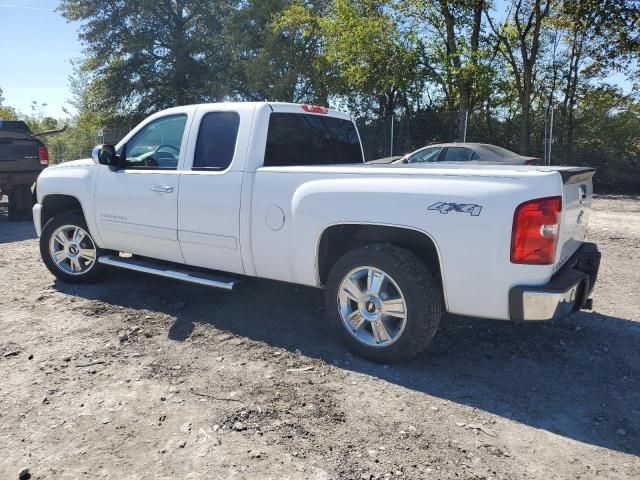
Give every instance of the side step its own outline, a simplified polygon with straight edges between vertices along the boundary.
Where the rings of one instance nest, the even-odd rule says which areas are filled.
[[[237,281],[234,279],[203,272],[178,269],[159,263],[135,259],[112,256],[107,255],[98,258],[99,263],[107,265],[136,271],[192,283],[228,290],[232,290]]]

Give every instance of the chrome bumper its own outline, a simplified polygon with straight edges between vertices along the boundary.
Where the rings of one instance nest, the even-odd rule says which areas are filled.
[[[585,308],[591,309],[591,301],[590,296],[596,281],[599,268],[600,254],[595,244],[585,243],[580,248],[552,278],[548,284],[540,286],[517,286],[511,289],[509,299],[511,320],[520,321],[543,321],[561,318],[575,311]]]
[[[32,210],[33,216],[33,221],[37,236],[39,237],[41,236],[42,226],[41,221],[42,205],[38,203],[37,203],[33,206]]]

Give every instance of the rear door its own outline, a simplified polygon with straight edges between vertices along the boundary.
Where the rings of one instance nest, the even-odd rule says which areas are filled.
[[[242,185],[254,111],[253,107],[230,104],[198,107],[195,114],[184,167],[180,180],[180,193],[178,197],[178,237],[185,262],[190,265],[237,273],[244,273],[240,247],[240,216]]]

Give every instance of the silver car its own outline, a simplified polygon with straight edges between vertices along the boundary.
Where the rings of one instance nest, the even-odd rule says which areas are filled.
[[[498,146],[482,143],[444,143],[426,146],[402,157],[389,157],[384,159],[374,160],[367,163],[396,163],[413,164],[443,162],[465,162],[499,164],[512,165],[540,165],[541,159],[535,157],[523,156]]]

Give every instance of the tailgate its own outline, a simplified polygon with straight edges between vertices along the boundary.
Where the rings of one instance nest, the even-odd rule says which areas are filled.
[[[8,173],[30,171],[39,171],[44,168],[40,163],[38,155],[38,150],[41,144],[38,140],[18,135],[12,132],[0,132],[0,172],[4,173]]]
[[[593,191],[592,178],[596,169],[588,168],[571,168],[559,170],[563,182],[562,197],[562,216],[560,224],[560,232],[556,257],[555,269],[559,269],[578,249],[585,240],[587,228],[590,216]]]

